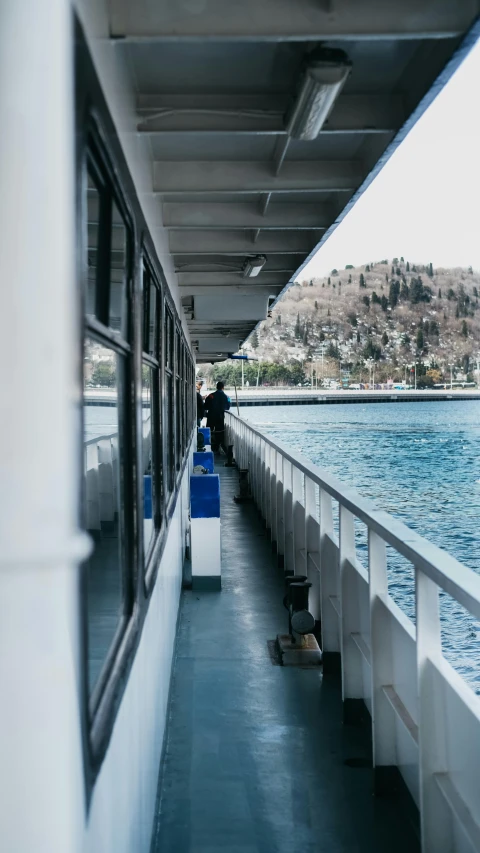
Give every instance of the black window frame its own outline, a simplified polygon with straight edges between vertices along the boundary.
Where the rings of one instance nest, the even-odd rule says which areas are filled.
[[[148,546],[143,541],[143,562],[145,578],[148,586],[148,579],[151,572],[151,564],[157,540],[163,526],[165,505],[164,473],[163,422],[162,387],[162,358],[164,293],[161,281],[155,274],[146,248],[142,245],[142,262],[141,266],[142,282],[142,344],[141,348],[142,368],[142,386],[143,384],[143,368],[148,367],[152,372],[151,402],[152,434],[152,473],[154,481],[152,516],[154,527],[153,534]],[[154,287],[156,293],[154,327],[155,325],[153,354],[149,351],[151,310],[150,289]],[[143,519],[143,493],[142,495],[142,521]]]
[[[136,566],[134,542],[135,516],[133,451],[135,447],[135,429],[131,390],[134,373],[133,323],[134,225],[129,209],[102,140],[98,123],[91,117],[88,126],[81,179],[81,194],[86,199],[88,172],[93,173],[96,183],[101,183],[103,205],[100,201],[95,293],[96,316],[87,316],[83,310],[82,353],[87,338],[91,338],[122,358],[122,366],[118,400],[119,416],[119,435],[118,440],[120,491],[120,516],[119,523],[122,558],[121,562],[123,602],[122,614],[96,683],[91,691],[87,676],[88,711],[89,721],[92,727],[110,674],[134,611],[136,579]],[[126,260],[126,306],[127,314],[126,337],[109,326],[112,214],[114,203],[117,207],[125,224],[127,245]],[[82,282],[82,305],[86,302],[86,274]],[[85,655],[88,663],[88,629],[84,638]],[[88,252],[88,234],[84,243],[84,252]],[[88,607],[85,606],[85,618],[88,626]],[[84,577],[85,590],[89,581]]]
[[[127,293],[130,317],[127,336],[129,352],[128,376],[125,386],[125,416],[127,443],[122,467],[128,481],[125,489],[132,528],[128,545],[131,598],[119,641],[104,667],[96,701],[93,707],[88,691],[87,660],[87,600],[86,571],[80,571],[79,619],[81,644],[80,667],[80,703],[86,803],[88,809],[95,783],[107,750],[123,695],[135,657],[177,502],[181,493],[180,484],[189,464],[190,454],[184,452],[180,471],[173,465],[172,489],[167,488],[167,440],[166,417],[165,346],[164,323],[168,310],[174,328],[181,324],[162,269],[115,126],[113,122],[79,20],[75,17],[75,72],[77,271],[77,298],[79,322],[76,332],[78,347],[78,397],[80,401],[83,375],[85,284],[88,276],[87,255],[88,209],[85,196],[87,151],[91,140],[101,156],[102,170],[115,189],[115,202],[129,226],[130,241],[128,247],[129,269]],[[142,372],[142,265],[145,255],[161,291],[160,306],[158,363],[159,368],[158,406],[162,425],[160,440],[163,457],[163,489],[162,524],[149,557],[147,574],[144,569],[141,524],[143,516],[141,483],[138,473],[141,469],[141,414],[140,407]],[[124,352],[121,336],[109,327],[105,296],[99,294],[100,305],[88,324],[89,334],[101,343]],[[76,469],[83,474],[79,479],[79,523],[82,524],[84,440],[78,440]],[[79,434],[83,437],[83,407],[79,406],[78,417]]]

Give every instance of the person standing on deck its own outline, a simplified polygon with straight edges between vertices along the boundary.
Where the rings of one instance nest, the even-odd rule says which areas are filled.
[[[211,430],[211,441],[212,451],[218,452],[220,446],[228,457],[228,451],[225,442],[225,421],[224,416],[226,411],[230,410],[230,400],[224,391],[224,382],[217,382],[217,390],[206,397],[204,406],[207,417],[207,425]]]
[[[197,415],[197,428],[201,427],[201,423],[204,416],[204,400],[200,392],[202,385],[202,381],[197,381],[196,386],[196,393]]]

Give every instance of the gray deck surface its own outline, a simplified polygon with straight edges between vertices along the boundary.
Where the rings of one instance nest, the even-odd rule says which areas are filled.
[[[346,765],[345,760],[371,758],[367,738],[361,728],[343,726],[340,688],[336,680],[322,679],[321,672],[273,666],[266,643],[286,629],[286,612],[282,606],[283,578],[272,555],[271,546],[253,505],[236,505],[232,500],[239,478],[236,469],[225,469],[218,459],[222,496],[222,592],[183,592],[170,703],[167,743],[152,853],[334,853],[376,853],[380,851],[414,853],[419,847],[405,814],[394,801],[377,799],[371,795],[371,768]]]

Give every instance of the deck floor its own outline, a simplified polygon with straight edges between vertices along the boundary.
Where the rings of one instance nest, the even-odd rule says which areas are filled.
[[[342,725],[340,688],[335,679],[323,678],[320,671],[278,667],[272,664],[267,643],[286,630],[286,612],[282,606],[283,578],[254,505],[236,505],[232,500],[238,484],[237,470],[224,468],[219,459],[222,497],[222,592],[183,592],[171,693],[165,759],[161,781],[152,853],[273,853],[401,853],[415,853],[419,845],[405,813],[395,801],[373,798],[371,791],[370,751],[364,730]]]

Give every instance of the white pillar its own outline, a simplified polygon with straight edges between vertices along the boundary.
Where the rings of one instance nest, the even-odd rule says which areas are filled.
[[[30,0],[0,3],[0,388],[0,682],[2,698],[0,704],[0,845],[3,853],[76,853],[80,850],[84,808],[80,721],[77,565],[88,541],[77,533],[78,462],[79,458],[77,357],[75,304],[73,87],[72,80],[72,12],[69,0],[49,0],[48,4]]]

